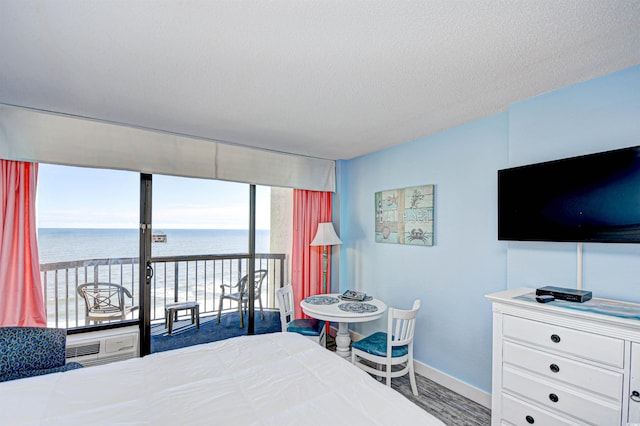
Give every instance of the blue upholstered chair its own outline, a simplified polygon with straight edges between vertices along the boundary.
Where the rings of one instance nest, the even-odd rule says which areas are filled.
[[[295,332],[305,336],[324,347],[326,346],[326,337],[325,322],[314,319],[294,319],[294,311],[293,290],[290,284],[276,290],[276,296],[279,306],[282,331]]]
[[[411,310],[404,310],[389,308],[388,313],[388,319],[387,332],[377,332],[363,339],[352,343],[352,363],[373,375],[386,378],[386,385],[391,386],[391,378],[400,377],[409,373],[413,395],[418,396],[414,372],[413,351],[414,333],[417,314],[420,307],[420,300],[415,300]],[[400,368],[393,369],[391,368],[399,364]],[[377,368],[372,367],[370,363],[374,363]]]
[[[83,366],[75,361],[65,364],[66,358],[66,330],[62,329],[37,327],[0,327],[0,382],[81,368]]]

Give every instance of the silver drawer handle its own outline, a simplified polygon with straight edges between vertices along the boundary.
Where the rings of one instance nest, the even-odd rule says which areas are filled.
[[[629,398],[635,402],[640,402],[640,392],[636,390],[632,391],[632,392]]]

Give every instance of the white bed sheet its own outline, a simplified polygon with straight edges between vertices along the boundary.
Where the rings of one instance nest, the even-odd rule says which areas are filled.
[[[210,425],[324,425],[328,424],[363,425],[444,425],[440,421],[393,390],[388,388],[335,354],[295,333],[276,333],[256,336],[245,336],[209,344],[195,346],[115,363],[48,375],[0,383],[0,424],[7,425],[119,425],[178,425],[187,424]]]

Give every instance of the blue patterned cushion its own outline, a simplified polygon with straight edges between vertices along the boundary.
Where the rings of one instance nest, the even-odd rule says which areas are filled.
[[[352,343],[352,347],[371,354],[382,357],[386,357],[387,339],[387,332],[377,332],[367,337]],[[392,357],[398,357],[408,355],[408,347],[407,345],[392,347]]]
[[[70,362],[62,366],[53,368],[46,369],[28,370],[23,370],[7,375],[0,375],[0,382],[42,375],[59,372],[63,372],[76,369],[83,368],[82,364],[75,362]]]
[[[288,332],[295,332],[307,336],[319,336],[321,333],[325,323],[317,320],[318,319],[295,319],[288,324],[287,329]]]
[[[66,356],[66,330],[62,329],[35,327],[0,327],[0,381],[4,381],[22,377],[45,374],[49,372],[64,371],[71,369],[80,368],[76,365],[65,366]]]

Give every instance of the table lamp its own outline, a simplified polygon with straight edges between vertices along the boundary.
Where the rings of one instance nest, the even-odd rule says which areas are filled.
[[[342,242],[336,234],[333,226],[331,222],[324,222],[318,224],[316,235],[310,245],[313,246],[323,246],[323,293],[327,294],[327,246],[340,245]]]

